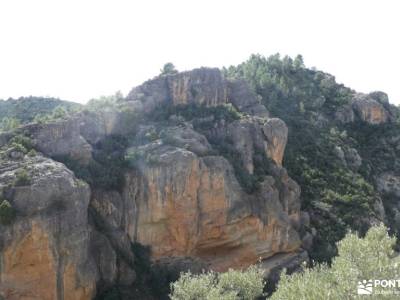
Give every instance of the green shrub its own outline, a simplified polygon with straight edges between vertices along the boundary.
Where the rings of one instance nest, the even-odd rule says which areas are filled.
[[[3,225],[7,225],[11,224],[15,217],[15,210],[7,200],[0,200],[1,201],[0,208],[0,223]]]
[[[33,122],[41,124],[44,124],[50,122],[67,119],[71,114],[76,112],[80,110],[78,107],[70,107],[62,105],[56,107],[50,112],[40,113],[34,116]]]
[[[20,126],[20,122],[18,119],[11,117],[6,117],[2,119],[1,118],[0,127],[0,132],[3,131],[10,131]]]
[[[26,154],[31,157],[35,157],[37,154],[36,150],[32,149]]]
[[[11,142],[11,146],[14,150],[15,151],[20,152],[26,154],[28,151],[24,146],[18,143],[14,143],[16,142],[12,143]]]
[[[197,275],[194,275],[189,272],[187,273],[182,273],[180,279],[171,285],[171,292],[170,296],[172,300],[195,300],[199,299],[214,300],[224,299],[225,300],[252,300],[262,296],[265,283],[263,276],[263,271],[257,267],[253,266],[243,271],[230,270],[224,273],[220,273],[209,272]]]
[[[129,164],[125,157],[125,151],[128,145],[128,142],[126,138],[122,136],[113,135],[106,138],[99,142],[95,146],[95,150],[93,154],[93,160],[87,165],[83,165],[79,162],[67,156],[60,156],[52,157],[56,160],[65,164],[69,169],[73,171],[76,177],[85,181],[94,187],[98,187],[104,189],[119,190],[122,188],[124,181],[124,172]]]
[[[34,148],[32,140],[28,137],[22,134],[19,134],[15,136],[8,142],[13,146],[16,147],[23,147],[21,148],[25,150],[24,151],[20,151],[26,153],[32,149]]]
[[[16,172],[16,180],[15,178],[14,185],[17,186],[23,186],[30,185],[31,183],[32,178],[31,177],[26,169],[22,169]]]
[[[330,267],[325,264],[318,265],[311,269],[306,269],[302,272],[296,273],[292,275],[282,275],[277,288],[276,292],[272,295],[271,300],[311,300],[330,299],[334,300],[339,299],[360,299],[357,295],[357,285],[359,281],[367,280],[386,279],[398,279],[399,275],[398,263],[400,262],[399,256],[393,252],[393,248],[395,244],[395,239],[389,236],[385,227],[382,225],[370,228],[364,238],[360,238],[356,234],[352,233],[347,234],[345,238],[338,243],[338,256],[334,258]],[[373,292],[376,296],[380,292],[387,292],[396,290],[388,288],[384,289],[375,286]],[[386,296],[380,295],[380,299],[397,299],[396,294]]]
[[[173,64],[174,63],[169,62],[165,64],[164,64],[163,68],[160,71],[160,75],[170,75],[177,74],[178,72]]]
[[[150,131],[145,134],[146,139],[150,142],[156,141],[156,140],[160,138],[159,134],[153,127]]]

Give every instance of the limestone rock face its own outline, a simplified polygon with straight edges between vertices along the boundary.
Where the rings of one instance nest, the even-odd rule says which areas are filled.
[[[267,118],[269,117],[269,113],[263,104],[262,105],[255,94],[250,88],[248,84],[242,80],[236,81],[227,81],[228,93],[228,101],[232,103],[238,110],[253,115],[260,117]]]
[[[254,173],[255,165],[255,157],[256,153],[267,153],[268,144],[262,130],[266,120],[250,116],[233,122],[229,124],[218,124],[215,129],[211,130],[209,134],[210,137],[215,140],[229,140],[232,144],[232,148],[236,150],[239,154],[237,159],[241,160],[242,164],[250,175]]]
[[[113,109],[107,109],[94,112],[88,112],[82,113],[79,117],[79,129],[80,135],[84,137],[90,144],[95,144],[103,138],[109,135],[122,132],[121,127],[121,113],[120,113]]]
[[[382,104],[375,100],[369,96],[360,94],[355,96],[352,106],[355,112],[361,120],[371,124],[379,124],[387,122],[389,118],[389,114]]]
[[[220,73],[219,69],[214,69],[200,68],[192,71],[179,73],[175,75],[167,77],[168,86],[170,91],[171,100],[174,105],[195,103],[200,105],[215,106],[223,104],[227,102],[227,95],[226,86],[223,78]]]
[[[62,120],[51,123],[41,124],[30,124],[23,127],[23,130],[29,133],[35,144],[38,150],[51,157],[60,156],[68,156],[86,165],[91,159],[92,146],[80,135],[79,120],[75,118],[72,118],[67,120]]]
[[[273,160],[280,166],[282,165],[283,156],[287,141],[288,129],[285,123],[281,120],[277,118],[271,118],[273,119],[268,119],[263,128],[263,133],[267,139],[268,145],[268,149],[267,149],[269,156]]]
[[[0,190],[3,197],[11,203],[16,212],[16,218],[10,225],[0,225],[0,237],[1,247],[0,252],[2,264],[0,272],[0,295],[9,300],[17,299],[48,300],[60,299],[83,300],[91,299],[95,295],[97,274],[92,258],[89,252],[90,232],[87,217],[87,208],[89,203],[90,191],[87,184],[76,179],[72,172],[66,169],[64,165],[42,157],[38,156],[31,158],[26,157],[21,161],[16,162],[10,161],[0,163]],[[26,168],[32,181],[27,185],[13,185],[17,173],[22,167]]]
[[[223,104],[227,102],[227,90],[225,81],[218,69],[200,68],[188,72],[184,72],[172,75],[160,76],[152,80],[147,81],[142,85],[133,89],[128,95],[126,100],[132,102],[137,109],[149,112],[156,107],[160,105],[167,104],[179,105],[194,104],[210,106],[215,106]]]
[[[181,105],[193,104],[209,106],[216,106],[231,103],[240,111],[253,115],[265,118],[269,117],[269,113],[263,104],[261,104],[256,95],[250,88],[247,83],[242,80],[231,81],[224,78],[219,69],[201,68],[190,71],[179,73],[174,75],[160,76],[146,82],[142,85],[135,88],[129,93],[126,99],[136,110],[140,111],[149,112],[156,107],[164,104]]]
[[[272,257],[275,265],[288,253],[291,262],[301,252],[302,240],[298,233],[302,225],[300,210],[300,188],[288,175],[282,164],[289,129],[281,119],[269,118],[269,113],[245,82],[226,80],[218,69],[201,68],[193,71],[157,77],[132,90],[128,97],[112,107],[96,111],[83,111],[66,120],[61,120],[46,124],[27,124],[19,130],[31,137],[37,150],[50,157],[66,156],[80,162],[83,168],[100,153],[102,140],[111,135],[122,135],[130,143],[126,155],[133,151],[132,166],[125,174],[125,182],[120,190],[105,190],[93,184],[92,190],[62,164],[41,156],[29,157],[21,152],[8,156],[9,160],[0,162],[0,194],[10,202],[17,212],[17,218],[12,224],[0,227],[0,252],[2,260],[0,272],[0,293],[7,299],[28,299],[87,300],[115,285],[130,286],[140,275],[134,271],[135,258],[131,245],[137,242],[151,247],[152,259],[159,265],[178,270],[188,270],[241,268]],[[240,112],[233,117],[220,116],[211,109],[209,115],[187,120],[176,114],[161,123],[146,116],[155,109],[167,105],[187,105],[191,104],[211,107],[228,104]],[[17,171],[24,167],[33,179],[25,186],[13,185]],[[242,183],[247,176],[256,183],[252,190]],[[1,134],[0,146],[6,144],[13,135]]]
[[[165,129],[162,133],[164,139],[168,141],[168,143],[177,146],[177,147],[186,149],[199,155],[205,155],[211,152],[212,148],[205,136],[195,131],[188,123],[183,126],[179,126],[169,127]]]
[[[359,120],[371,124],[380,124],[388,122],[394,122],[396,113],[394,107],[389,102],[387,94],[378,91],[367,94],[358,93],[353,96],[350,104],[346,104],[342,106],[337,109],[334,115],[334,119],[342,123],[350,123]]]
[[[294,251],[300,247],[301,242],[297,233],[292,226],[291,217],[299,218],[299,204],[293,205],[292,201],[299,203],[299,188],[292,185],[283,178],[266,177],[257,193],[249,195],[244,192],[235,177],[231,166],[224,158],[213,156],[199,157],[192,152],[171,146],[157,144],[146,147],[146,152],[152,157],[151,161],[140,161],[139,171],[129,173],[123,194],[125,229],[131,240],[151,246],[154,259],[162,259],[166,257],[192,257],[199,258],[217,270],[225,270],[229,267],[243,267],[256,262],[260,258],[267,258],[277,253]],[[277,185],[285,185],[286,191],[280,192]]]
[[[287,140],[288,130],[284,122],[277,118],[267,119],[254,116],[248,116],[227,124],[219,124],[209,132],[210,139],[219,140],[227,140],[231,142],[233,147],[240,155],[238,158],[249,173],[253,175],[257,162],[256,156],[263,153],[275,163],[279,166],[282,166],[282,161]]]

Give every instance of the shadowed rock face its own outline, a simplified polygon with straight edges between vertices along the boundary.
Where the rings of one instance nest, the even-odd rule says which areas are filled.
[[[87,184],[76,179],[71,171],[67,170],[64,165],[42,157],[35,157],[16,162],[0,162],[0,189],[3,195],[12,205],[17,213],[17,219],[10,225],[0,226],[1,256],[1,262],[0,293],[7,299],[35,299],[39,300],[68,299],[91,299],[95,294],[97,273],[89,250],[90,230],[87,219],[87,208],[89,203],[90,191]],[[30,185],[9,187],[14,179],[16,172],[26,166],[32,179]]]

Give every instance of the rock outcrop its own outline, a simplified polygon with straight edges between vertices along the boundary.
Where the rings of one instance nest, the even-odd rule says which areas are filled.
[[[400,176],[396,176],[394,173],[390,172],[386,172],[384,173],[379,175],[376,180],[376,183],[378,191],[385,194],[399,198],[400,198]]]
[[[18,131],[30,137],[36,149],[50,157],[56,157],[67,156],[83,164],[88,164],[92,157],[92,147],[82,136],[80,130],[80,119],[76,117],[70,119],[55,121],[44,124],[38,124],[34,123],[26,125],[19,129]]]
[[[228,101],[232,103],[238,110],[252,115],[265,118],[269,118],[269,113],[264,105],[261,104],[259,100],[255,94],[250,88],[248,84],[242,80],[238,80],[234,81],[228,81],[227,83],[228,97]]]
[[[271,118],[265,123],[263,128],[263,132],[266,138],[267,144],[267,154],[277,165],[281,166],[286,145],[287,141],[288,129],[285,123],[281,120],[277,118]]]
[[[132,105],[137,109],[145,112],[149,112],[157,106],[168,104],[177,105],[183,105],[194,104],[210,106],[215,106],[223,104],[227,102],[227,88],[225,79],[223,78],[219,69],[200,68],[192,71],[179,73],[172,75],[160,76],[146,82],[142,85],[133,89],[128,95],[126,100],[133,102]]]
[[[125,229],[132,240],[151,246],[154,259],[189,256],[201,258],[217,270],[225,270],[229,267],[243,267],[280,252],[290,252],[299,248],[300,242],[297,232],[292,226],[290,217],[297,219],[300,212],[298,203],[299,189],[295,183],[286,181],[288,178],[278,181],[271,176],[265,178],[259,191],[253,195],[246,194],[240,186],[229,163],[223,157],[209,156],[200,158],[192,152],[176,147],[155,144],[146,146],[145,152],[152,158],[151,162],[143,160],[139,164],[139,171],[127,174],[127,183],[123,193],[123,199],[126,204],[124,212]],[[280,193],[279,185],[285,186]]]
[[[394,114],[393,109],[389,103],[388,97],[385,93],[381,92],[373,92],[369,94],[363,94],[361,93],[355,94],[350,104],[346,104],[338,108],[335,114],[335,119],[342,123],[350,123],[359,120],[373,125],[385,123],[394,120]]]
[[[2,197],[8,200],[18,215],[12,224],[0,226],[1,257],[0,282],[0,294],[7,300],[27,299],[48,300],[60,299],[81,300],[91,299],[95,295],[97,274],[89,248],[90,236],[90,230],[87,218],[87,209],[90,198],[90,190],[87,184],[75,178],[74,174],[63,165],[40,156],[16,161],[1,161],[0,166],[0,189]],[[25,167],[30,182],[18,182],[18,173]]]
[[[162,130],[157,129],[157,124],[138,127],[136,140],[140,145],[128,149],[128,153],[132,152],[141,158],[135,162],[136,168],[126,175],[126,182],[121,196],[99,193],[92,202],[93,209],[113,228],[122,228],[131,241],[151,246],[153,259],[158,260],[191,258],[198,259],[215,270],[224,270],[230,267],[243,267],[279,253],[290,253],[299,249],[302,243],[296,230],[300,225],[300,189],[281,166],[288,133],[285,123],[277,118],[270,119],[266,110],[244,82],[227,82],[218,70],[201,69],[180,74],[158,77],[133,90],[127,97],[127,103],[146,112],[163,105],[173,105],[194,104],[208,106],[231,104],[240,112],[247,115],[234,122],[219,121],[203,134],[196,131],[192,124],[179,119],[172,119],[172,125],[163,124]],[[213,145],[208,142],[208,137],[215,141],[230,141],[244,168],[250,175],[254,173],[257,154],[271,158],[271,174],[264,178],[256,192],[248,194],[238,182],[232,166],[225,158],[216,155]],[[150,134],[156,141],[145,141]]]
[[[0,234],[2,263],[0,268],[1,292],[8,299],[71,299],[86,300],[114,285],[131,286],[140,275],[134,271],[135,257],[132,251],[133,244],[138,243],[151,248],[152,259],[169,268],[188,269],[192,262],[194,271],[206,268],[225,270],[231,267],[240,268],[274,257],[274,269],[282,253],[286,264],[304,256],[301,249],[302,239],[297,232],[301,229],[300,188],[288,175],[282,164],[289,129],[281,119],[269,118],[269,113],[244,81],[230,81],[224,78],[218,69],[201,68],[193,71],[158,77],[134,89],[117,107],[79,113],[68,119],[44,124],[29,124],[17,130],[31,138],[35,149],[52,158],[67,157],[79,163],[82,168],[95,167],[101,141],[112,134],[129,137],[130,146],[126,151],[127,157],[133,153],[130,169],[124,171],[125,182],[119,190],[105,190],[98,186],[90,186],[76,178],[64,165],[42,156],[12,155],[0,165],[0,191],[18,213],[12,224],[1,226]],[[233,107],[239,116],[234,120],[214,115],[187,120],[173,114],[163,123],[145,118],[155,110],[169,105],[182,107],[191,104],[207,108],[219,106],[229,109]],[[32,179],[21,186],[15,183],[16,173],[23,167]],[[242,179],[251,178],[254,188],[250,191],[243,186]],[[13,136],[2,134],[0,146],[4,146]],[[201,127],[202,121],[212,125]],[[229,148],[225,154],[221,145]]]
[[[371,97],[367,95],[358,94],[353,101],[352,107],[359,118],[363,121],[372,124],[379,124],[387,122],[389,118],[389,114],[388,113],[381,103],[375,100]]]

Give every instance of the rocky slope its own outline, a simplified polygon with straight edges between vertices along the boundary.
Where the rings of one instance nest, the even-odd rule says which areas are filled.
[[[42,124],[29,124],[9,134],[2,134],[3,151],[1,184],[3,199],[7,200],[15,211],[16,217],[11,223],[2,225],[2,293],[8,299],[89,299],[103,290],[117,283],[131,285],[138,275],[134,270],[135,258],[130,245],[137,243],[150,247],[152,261],[169,262],[189,261],[185,268],[196,265],[217,270],[225,270],[230,267],[244,267],[280,253],[300,253],[302,241],[297,230],[301,227],[300,216],[299,187],[281,166],[288,133],[286,125],[281,120],[268,117],[268,112],[243,81],[227,81],[218,69],[199,69],[194,71],[159,77],[136,88],[114,108],[96,112],[90,111],[79,113],[68,119]],[[41,155],[29,156],[15,144],[16,135],[29,139],[36,150],[53,159],[72,161],[82,169],[96,162],[100,144],[109,136],[129,136],[129,142],[123,150],[131,164],[122,170],[123,184],[117,189],[94,184],[90,188],[63,165]],[[238,162],[218,150],[217,140],[229,140]],[[194,106],[205,111],[204,116],[186,119],[178,112]],[[30,179],[24,187],[15,183],[20,168],[27,168]],[[251,192],[237,179],[239,171],[254,181]],[[151,115],[175,106],[178,110],[161,120]],[[236,116],[230,119],[223,114]]]
[[[310,110],[313,128],[329,133],[329,138],[321,140],[333,156],[323,162],[318,153],[313,156],[320,166],[334,162],[347,182],[328,182],[338,185],[337,194],[344,185],[350,198],[353,192],[349,187],[363,190],[370,202],[351,202],[349,208],[360,207],[359,226],[387,220],[385,196],[398,199],[400,178],[396,168],[397,162],[370,175],[375,188],[361,180],[371,147],[364,149],[331,131],[331,124],[348,127],[348,133],[360,132],[353,128],[358,123],[395,128],[397,110],[390,105],[384,93],[358,94],[345,90],[346,100],[333,105],[328,100],[303,104],[294,110],[283,101],[277,106],[271,88],[260,91],[239,71],[232,76],[217,69],[202,68],[191,71],[157,77],[132,90],[127,97],[95,110],[88,108],[64,118],[39,124],[27,124],[11,132],[0,134],[1,159],[0,164],[0,294],[7,299],[100,299],[112,289],[127,290],[120,297],[132,297],[152,271],[143,267],[146,257],[139,249],[150,249],[152,265],[164,271],[190,269],[195,272],[208,268],[221,271],[231,268],[243,268],[260,260],[270,275],[283,267],[294,269],[314,251],[313,239],[319,243],[329,225],[348,222],[340,204],[320,198],[314,203],[309,188],[323,184],[314,177],[325,178],[321,170],[311,169],[310,156],[294,143],[293,136],[303,131],[289,117],[294,114],[307,115],[304,111]],[[400,141],[398,132],[385,140],[397,156]],[[304,150],[314,146],[319,137],[313,130],[306,140],[301,140]],[[328,77],[323,77],[324,89],[340,90]],[[139,298],[159,297],[142,293]],[[289,111],[280,110],[282,103]],[[292,173],[301,186],[291,178]],[[369,214],[364,214],[365,204]],[[361,136],[353,139],[361,142]]]

